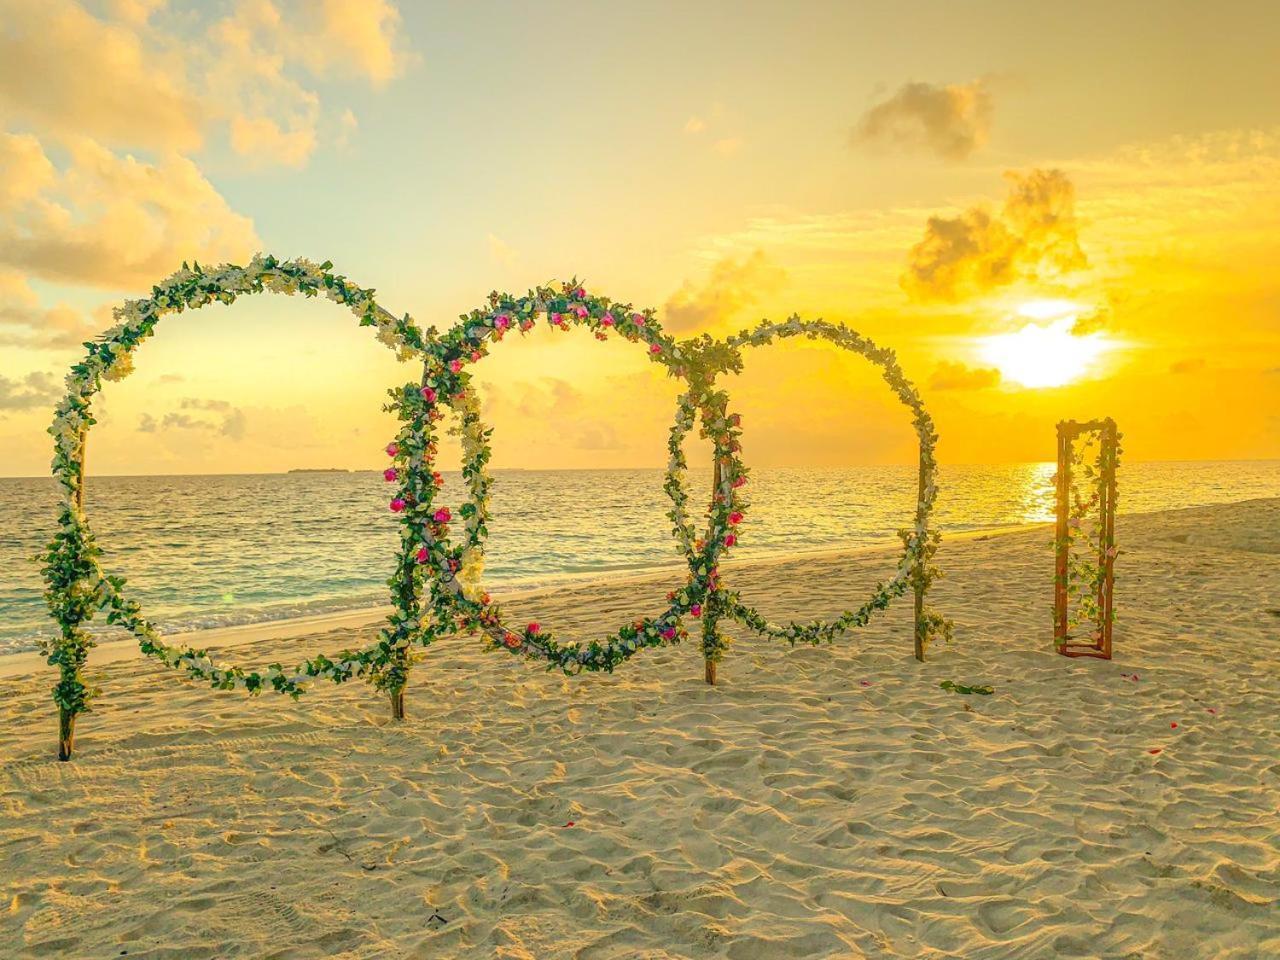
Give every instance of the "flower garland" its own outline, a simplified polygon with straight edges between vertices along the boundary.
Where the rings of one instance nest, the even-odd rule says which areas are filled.
[[[898,531],[905,549],[892,578],[878,585],[868,601],[828,622],[774,624],[742,600],[738,593],[717,588],[704,619],[703,652],[709,662],[721,660],[729,640],[717,634],[718,620],[730,617],[763,634],[794,643],[828,641],[853,628],[865,626],[876,612],[887,608],[892,600],[914,587],[922,597],[940,573],[932,562],[940,537],[928,526],[937,493],[935,449],[937,433],[920,397],[897,363],[895,354],[842,325],[819,320],[805,321],[794,315],[781,324],[763,321],[756,329],[740,332],[721,344],[706,337],[685,344],[698,358],[685,403],[696,396],[708,401],[702,409],[703,430],[729,422],[736,429],[741,419],[724,411],[723,394],[712,394],[711,385],[720,372],[742,371],[742,347],[761,346],[792,336],[822,339],[860,355],[881,367],[883,378],[913,414],[913,425],[919,438],[921,482],[913,527]],[[673,503],[673,518],[691,564],[697,555],[689,551],[691,528],[687,514],[688,497],[678,480],[667,487]],[[951,639],[952,625],[948,619],[925,606],[916,622],[924,644],[935,638]],[[678,448],[692,424],[678,415],[670,443]],[[741,518],[741,503],[729,519]]]
[[[116,324],[87,346],[87,357],[73,366],[66,379],[67,395],[58,404],[50,433],[56,438],[52,468],[60,493],[58,530],[42,557],[46,599],[61,632],[42,646],[49,663],[60,668],[60,679],[52,694],[65,717],[85,712],[95,691],[87,687],[82,672],[94,640],[82,627],[100,609],[106,609],[108,623],[125,628],[138,639],[143,653],[219,689],[241,688],[254,695],[267,688],[297,697],[311,680],[321,678],[338,683],[366,674],[378,687],[395,690],[404,683],[409,643],[422,640],[429,629],[421,622],[416,565],[403,559],[390,581],[394,610],[376,642],[363,649],[309,659],[289,670],[276,663],[261,672],[215,662],[204,649],[167,644],[141,611],[139,604],[125,596],[125,578],[103,573],[99,550],[83,509],[83,464],[85,435],[95,422],[91,402],[106,380],[119,380],[132,371],[134,350],[150,336],[161,316],[214,303],[230,304],[242,296],[264,292],[323,296],[352,310],[362,326],[375,326],[378,340],[393,349],[402,361],[422,354],[426,340],[409,316],[397,318],[376,304],[373,290],[362,288],[331,272],[331,264],[258,255],[246,266],[229,264],[210,269],[187,265],[153,289],[151,297],[127,302],[113,312]],[[412,423],[402,430],[399,442],[414,447],[423,425]]]
[[[511,332],[528,333],[539,321],[560,330],[583,326],[602,340],[614,335],[646,346],[650,359],[664,365],[672,376],[686,377],[692,355],[663,333],[651,310],[638,312],[628,305],[586,292],[577,282],[540,286],[521,296],[493,293],[485,306],[463,315],[457,325],[428,343],[421,387],[401,391],[391,406],[405,425],[400,442],[388,450],[396,462],[387,475],[405,476],[390,505],[407,518],[403,531],[405,554],[415,556],[431,583],[431,609],[437,623],[455,623],[484,637],[491,646],[571,674],[581,671],[610,671],[643,648],[677,642],[687,635],[680,620],[686,615],[699,617],[707,600],[716,590],[719,557],[734,541],[735,492],[747,475],[736,454],[739,448],[737,424],[719,419],[709,429],[726,479],[722,499],[711,512],[707,537],[697,542],[672,511],[675,532],[690,553],[688,582],[668,596],[669,608],[659,616],[635,620],[608,637],[584,643],[562,643],[536,622],[512,629],[480,584],[480,550],[487,532],[489,442],[468,397],[473,366],[488,353],[490,346]],[[434,505],[438,484],[418,484],[413,477],[430,471],[436,453],[434,425],[447,407],[460,413],[464,473],[472,482],[472,496],[460,509],[464,530],[456,539],[450,528],[455,519],[448,508]],[[683,396],[676,421],[691,425],[699,414],[723,406],[724,398]],[[677,429],[670,436],[666,489],[678,487],[686,466]]]
[[[1085,442],[1070,444],[1070,457],[1067,467],[1067,478],[1083,477],[1081,488],[1071,483],[1067,490],[1068,508],[1064,532],[1055,539],[1055,548],[1065,554],[1067,560],[1065,584],[1067,599],[1066,635],[1057,637],[1058,646],[1069,644],[1071,631],[1083,624],[1092,624],[1091,642],[1098,643],[1102,640],[1104,623],[1103,592],[1108,572],[1118,552],[1114,537],[1114,529],[1096,521],[1091,523],[1107,497],[1120,463],[1122,433],[1116,432],[1113,421],[1106,420],[1084,425],[1079,434]],[[1106,443],[1108,430],[1114,435],[1114,443]],[[1089,458],[1086,450],[1096,445],[1096,452]],[[1112,489],[1111,509],[1115,508],[1115,493]]]

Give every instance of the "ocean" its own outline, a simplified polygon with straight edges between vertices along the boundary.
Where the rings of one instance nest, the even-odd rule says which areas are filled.
[[[106,571],[124,575],[148,615],[165,631],[195,630],[383,605],[398,538],[396,518],[388,511],[386,485],[377,472],[205,476],[91,477],[85,506],[103,549]],[[485,575],[490,587],[537,586],[569,578],[608,578],[682,563],[670,533],[661,470],[588,471],[496,471]],[[750,505],[733,558],[743,559],[845,549],[896,541],[895,531],[912,520],[916,487],[914,467],[866,466],[840,469],[755,468],[748,489]],[[54,482],[40,478],[0,478],[0,654],[36,649],[39,637],[52,635],[35,555],[55,530]],[[935,521],[942,533],[1052,521],[1053,463],[942,467]],[[1280,496],[1280,461],[1124,463],[1119,474],[1121,513]],[[460,477],[446,473],[445,498],[451,505],[460,499]],[[691,490],[710,488],[710,472],[690,471]],[[120,636],[117,630],[94,628],[106,640]],[[1046,578],[1052,574],[1046,541]]]

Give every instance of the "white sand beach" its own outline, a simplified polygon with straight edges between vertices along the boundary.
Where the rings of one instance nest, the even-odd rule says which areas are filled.
[[[921,665],[911,659],[909,602],[829,647],[790,649],[728,625],[735,642],[711,689],[693,644],[643,654],[614,674],[563,678],[460,638],[435,646],[410,680],[407,721],[393,724],[384,699],[363,683],[316,688],[300,701],[202,689],[149,661],[122,656],[91,670],[103,693],[78,724],[76,759],[58,764],[52,669],[18,657],[0,672],[0,955],[7,958],[501,958],[505,960],[709,958],[1266,958],[1280,955],[1280,499],[1120,517],[1115,661],[1057,657],[1051,646],[1052,554],[1044,527],[944,542],[935,605],[956,620],[956,640]],[[725,578],[772,617],[824,617],[858,601],[893,565],[891,550],[731,566]],[[584,636],[661,607],[671,574],[520,597],[512,606],[559,631]],[[356,644],[373,628],[348,622],[244,630],[227,659],[258,664]],[[994,696],[960,696],[938,687],[942,680],[993,685]]]

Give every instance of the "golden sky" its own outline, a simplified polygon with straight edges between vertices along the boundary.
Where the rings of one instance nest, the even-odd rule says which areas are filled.
[[[1280,458],[1280,20],[1269,3],[1073,4],[655,3],[632,9],[600,4],[396,4],[387,0],[231,0],[211,5],[144,0],[0,0],[0,475],[43,475],[51,452],[46,429],[64,372],[121,300],[142,295],[185,260],[244,261],[256,251],[330,261],[393,310],[442,327],[498,289],[514,291],[575,274],[593,291],[654,308],[672,332],[722,334],[793,313],[845,322],[897,352],[937,420],[944,463],[1051,459],[1057,419],[1115,416],[1132,459]],[[89,453],[92,473],[221,472],[375,466],[392,426],[380,409],[384,388],[417,377],[334,305],[264,296],[166,319],[137,356],[135,375],[104,390]],[[658,466],[677,389],[631,345],[545,331],[505,341],[477,369],[499,467]],[[808,343],[767,347],[730,381],[749,464],[835,465],[914,460],[908,419],[863,360]]]

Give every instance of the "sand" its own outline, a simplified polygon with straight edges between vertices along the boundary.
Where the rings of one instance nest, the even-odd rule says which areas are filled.
[[[1053,654],[1049,634],[1052,561],[1044,528],[945,543],[936,604],[956,619],[957,639],[922,666],[910,659],[910,607],[903,603],[866,630],[832,646],[792,650],[738,630],[718,688],[705,687],[695,646],[649,652],[611,676],[559,677],[457,638],[435,647],[411,681],[406,722],[392,724],[385,701],[364,684],[319,688],[300,702],[197,688],[150,662],[125,658],[96,669],[104,694],[79,724],[76,761],[54,762],[56,719],[46,692],[54,674],[15,657],[0,685],[0,955],[5,957],[682,958],[686,957],[1259,958],[1280,956],[1280,500],[1122,517],[1115,661],[1070,660]],[[831,614],[891,568],[888,554],[877,552],[733,567],[732,582],[773,616]],[[517,604],[549,626],[606,627],[660,605],[667,575],[524,597]],[[369,628],[342,624],[323,633],[238,646],[232,656],[257,663],[356,642]],[[992,697],[964,697],[938,688],[943,679],[994,685]]]

